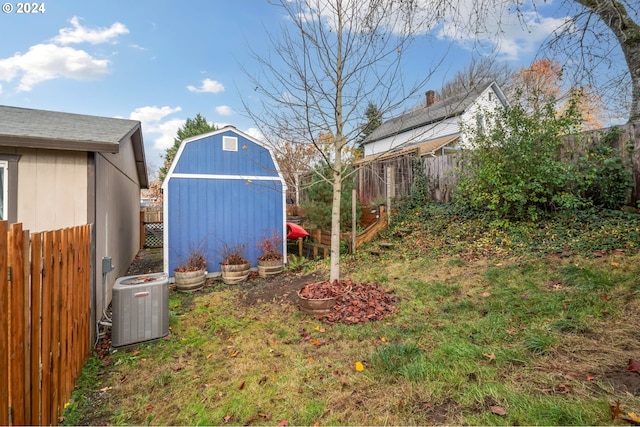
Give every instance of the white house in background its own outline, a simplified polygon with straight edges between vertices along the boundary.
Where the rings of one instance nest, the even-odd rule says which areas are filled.
[[[508,102],[503,92],[495,81],[481,86],[472,91],[435,102],[435,93],[431,91],[426,92],[426,105],[385,121],[363,141],[365,159],[401,150],[416,145],[420,145],[422,154],[430,154],[434,155],[443,154],[446,148],[454,149],[463,147],[464,143],[461,131],[462,125],[484,124],[484,113],[499,107],[507,106]]]

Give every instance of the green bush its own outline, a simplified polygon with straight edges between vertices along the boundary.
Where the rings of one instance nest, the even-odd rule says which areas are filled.
[[[589,147],[575,160],[564,159],[561,154],[568,136],[583,137],[576,133],[580,128],[581,119],[576,107],[577,100],[572,100],[560,111],[553,100],[530,113],[518,101],[510,107],[492,112],[484,112],[486,120],[481,122],[492,124],[487,130],[484,126],[468,127],[463,129],[469,145],[463,154],[463,169],[460,175],[460,183],[454,195],[454,200],[459,207],[480,211],[490,211],[502,220],[527,220],[536,221],[552,211],[564,210],[575,211],[594,206],[607,209],[618,209],[626,203],[632,184],[631,171],[621,152],[612,148],[612,142],[620,137],[620,129],[613,129],[599,142]]]
[[[582,186],[582,196],[591,201],[594,206],[610,209],[618,209],[625,205],[633,184],[633,179],[629,161],[625,161],[621,151],[612,147],[612,143],[619,139],[622,131],[618,126],[609,130],[600,141],[593,145],[579,161],[578,165]]]

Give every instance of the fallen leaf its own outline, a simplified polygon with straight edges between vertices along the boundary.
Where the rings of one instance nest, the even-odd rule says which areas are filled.
[[[635,412],[631,412],[627,414],[627,420],[637,425],[640,424],[640,416],[638,416]]]
[[[231,354],[231,357],[236,357],[239,353],[239,351],[238,350],[234,350]]]
[[[591,381],[595,379],[596,378],[592,375],[586,375],[586,379],[587,381]]]
[[[381,342],[386,343],[387,341],[385,337],[381,337],[380,340]]]
[[[247,426],[254,422],[257,418],[258,420],[258,415],[253,415],[246,419],[243,425],[246,426]]]
[[[239,385],[238,390],[243,390],[245,385],[245,381],[244,381]]]
[[[487,292],[484,292],[480,295],[485,298],[491,296],[491,293]]]
[[[640,374],[640,362],[637,361],[633,359],[629,359],[627,370],[629,371],[636,372],[639,374]]]
[[[314,360],[314,358],[313,357],[309,357],[308,360],[309,362],[313,362]]]
[[[263,376],[258,382],[259,385],[261,385],[265,383],[268,379],[267,376]]]
[[[153,409],[153,405],[149,404],[145,406],[145,408],[147,411],[151,411]]]
[[[364,370],[364,364],[361,362],[359,361],[355,363],[355,367],[356,371],[360,372]]]
[[[277,426],[282,427],[287,426],[289,425],[288,420],[284,420],[280,421],[277,425]]]
[[[560,394],[564,394],[571,393],[572,391],[572,389],[570,385],[565,383],[562,383],[556,386],[556,392]]]
[[[614,261],[612,263],[611,261],[611,266],[616,267],[620,266],[619,265],[619,263]]]
[[[223,423],[225,423],[225,424],[230,422],[232,418],[232,416],[230,415],[225,415],[223,418]]]
[[[213,353],[209,353],[206,357],[206,359],[210,359],[213,355]]]
[[[611,298],[608,294],[604,293],[599,293],[599,298],[604,301],[610,301],[611,299]]]
[[[497,415],[504,416],[508,413],[506,411],[503,407],[495,405],[497,406],[491,406],[491,411],[492,413]]]
[[[483,356],[487,357],[490,360],[488,361],[492,361],[496,359],[496,357],[494,353],[492,352],[491,354],[483,353]]]
[[[620,409],[620,402],[616,400],[614,404],[610,403],[609,406],[612,420],[615,420],[622,412]]]

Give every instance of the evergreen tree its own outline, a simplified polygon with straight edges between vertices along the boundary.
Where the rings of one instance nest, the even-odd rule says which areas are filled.
[[[376,105],[369,101],[365,114],[367,121],[363,127],[359,138],[357,142],[357,151],[364,153],[364,149],[363,142],[372,132],[382,124],[382,114]]]

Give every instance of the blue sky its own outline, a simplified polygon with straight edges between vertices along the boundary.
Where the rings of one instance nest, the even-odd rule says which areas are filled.
[[[51,0],[37,3],[44,4],[44,13],[17,14],[18,2],[8,2],[13,11],[0,15],[0,104],[13,106],[141,120],[147,161],[152,172],[159,166],[164,149],[171,144],[178,128],[188,118],[200,113],[216,125],[230,124],[257,137],[255,126],[244,114],[240,96],[252,103],[253,89],[241,67],[251,70],[255,63],[250,57],[248,47],[262,54],[267,53],[267,31],[277,35],[280,25],[287,25],[282,10],[263,0]],[[465,66],[472,57],[469,45],[476,43],[474,37],[441,26],[430,34],[434,37],[423,37],[412,48],[405,69],[411,79],[424,74],[434,59],[447,52],[446,58],[433,77],[431,87],[436,90],[457,71]],[[516,21],[502,28],[504,36],[501,42],[482,41],[497,51],[497,58],[515,66],[528,65],[545,37],[560,23],[563,17],[550,17],[552,7],[545,6],[525,18],[531,26],[524,31]]]

